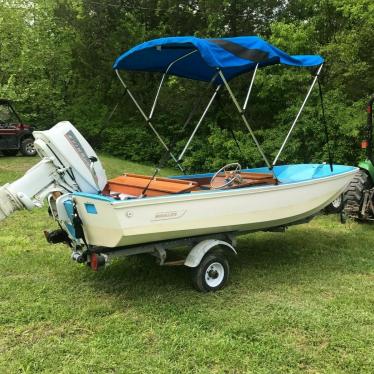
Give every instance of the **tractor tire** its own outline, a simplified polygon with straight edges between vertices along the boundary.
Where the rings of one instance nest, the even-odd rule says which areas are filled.
[[[10,149],[6,150],[3,150],[2,152],[4,156],[16,156],[18,154],[19,150],[17,149]]]
[[[372,183],[368,175],[364,170],[360,170],[356,177],[352,180],[346,189],[343,196],[344,204],[344,211],[347,216],[351,216],[353,217],[360,218],[360,212],[362,207],[364,194],[363,191],[372,188]]]
[[[22,154],[22,155],[30,157],[35,156],[37,152],[34,146],[34,140],[31,138],[26,138],[21,142],[21,146],[20,150]]]

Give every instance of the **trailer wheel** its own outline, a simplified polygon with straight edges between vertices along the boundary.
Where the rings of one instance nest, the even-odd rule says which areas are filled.
[[[218,290],[224,287],[228,279],[229,275],[229,264],[227,258],[223,254],[219,253],[209,253],[204,256],[202,260],[198,266],[192,269],[192,281],[193,285],[198,291],[203,292],[213,292]]]
[[[335,200],[334,200],[324,209],[325,211],[325,213],[330,214],[338,213],[342,211],[344,205],[343,196],[341,193]]]

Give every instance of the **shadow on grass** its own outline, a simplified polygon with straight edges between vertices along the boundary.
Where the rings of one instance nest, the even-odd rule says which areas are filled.
[[[228,293],[245,288],[249,288],[254,292],[274,287],[280,284],[284,286],[308,282],[319,282],[327,279],[337,272],[341,273],[355,271],[355,264],[352,260],[358,252],[354,247],[355,239],[349,231],[337,231],[331,232],[327,230],[308,226],[302,229],[297,228],[285,233],[259,233],[246,235],[239,238],[237,247],[239,255],[231,259],[231,285],[219,293]],[[190,269],[183,267],[159,267],[154,258],[146,255],[127,258],[115,261],[102,271],[95,273],[86,268],[79,276],[88,285],[103,292],[124,297],[134,300],[138,298],[149,297],[169,298],[177,294],[190,293],[191,288],[190,279]],[[351,253],[353,248],[355,253]]]

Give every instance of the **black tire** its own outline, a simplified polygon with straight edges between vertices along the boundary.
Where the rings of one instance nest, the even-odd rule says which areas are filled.
[[[34,140],[31,138],[26,138],[21,142],[21,146],[20,150],[22,154],[22,155],[30,157],[35,156],[37,152],[34,146]]]
[[[368,175],[364,170],[360,170],[357,175],[350,183],[344,193],[344,210],[347,216],[356,216],[358,219],[359,217],[363,202],[363,195],[364,197],[363,191],[372,188],[372,183]]]
[[[4,150],[2,151],[3,155],[8,156],[16,156],[18,154],[19,150],[17,149],[10,149],[8,150]]]
[[[223,288],[227,282],[229,275],[229,264],[227,258],[221,253],[207,253],[203,258],[198,266],[192,269],[192,281],[194,288],[201,292],[213,292]]]
[[[324,209],[325,213],[329,214],[333,214],[340,213],[342,210],[344,206],[344,198],[343,194],[341,195],[340,195]]]
[[[347,215],[345,211],[344,212],[344,208],[340,213],[340,221],[343,225],[344,224],[347,222]]]

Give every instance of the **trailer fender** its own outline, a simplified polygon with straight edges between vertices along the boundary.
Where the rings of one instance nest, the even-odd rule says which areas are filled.
[[[226,250],[230,250],[236,255],[237,253],[235,249],[232,245],[227,242],[221,240],[213,239],[208,239],[200,242],[192,248],[187,257],[184,263],[185,266],[190,267],[197,267],[200,263],[205,254],[213,248],[217,246],[223,246]]]

